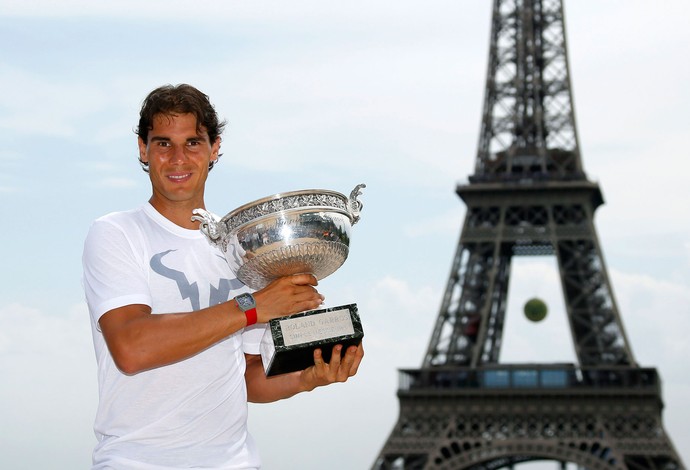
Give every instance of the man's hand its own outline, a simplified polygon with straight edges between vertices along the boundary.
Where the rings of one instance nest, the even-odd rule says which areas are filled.
[[[257,305],[257,322],[267,323],[271,319],[304,311],[316,309],[323,303],[324,297],[315,289],[319,281],[311,274],[297,274],[280,278],[272,282],[267,286],[253,294]]]
[[[362,343],[357,346],[349,346],[345,354],[341,359],[342,345],[337,345],[333,347],[331,358],[329,362],[324,361],[321,349],[314,350],[314,365],[304,370],[300,374],[300,381],[306,392],[318,387],[331,384],[337,382],[344,382],[356,374],[364,355],[364,351]]]
[[[311,391],[317,387],[323,386],[338,382],[344,382],[356,374],[364,355],[364,350],[361,342],[359,346],[350,346],[343,357],[341,358],[342,345],[337,345],[333,348],[331,360],[327,363],[323,360],[322,352],[319,348],[314,351],[315,364],[304,370],[270,377],[266,377],[260,355],[246,355],[247,365],[245,375],[249,401],[256,403],[267,403],[290,397],[301,392]]]

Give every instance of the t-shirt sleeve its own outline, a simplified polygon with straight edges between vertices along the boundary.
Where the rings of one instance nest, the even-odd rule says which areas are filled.
[[[260,344],[265,331],[267,331],[267,324],[255,324],[245,328],[242,334],[243,346],[243,351],[245,354],[260,355]]]
[[[83,281],[85,294],[90,313],[96,325],[103,314],[115,308],[133,304],[140,304],[151,305],[151,297],[148,285],[148,271],[142,254],[134,249],[134,244],[121,227],[108,221],[98,220],[91,227],[85,241],[82,261],[83,265]]]

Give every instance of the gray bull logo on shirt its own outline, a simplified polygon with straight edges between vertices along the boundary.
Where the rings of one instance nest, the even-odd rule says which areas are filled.
[[[197,282],[190,283],[184,272],[176,270],[166,266],[162,262],[162,258],[169,253],[175,251],[171,249],[153,256],[150,261],[150,266],[153,271],[166,278],[175,281],[177,285],[182,299],[190,299],[192,310],[195,311],[200,309],[200,299],[199,288]],[[219,278],[218,287],[210,284],[209,307],[229,300],[231,290],[240,288],[244,285],[237,279],[231,279]]]

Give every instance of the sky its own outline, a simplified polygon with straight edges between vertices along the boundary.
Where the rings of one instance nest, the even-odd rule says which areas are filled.
[[[365,331],[365,358],[358,375],[349,381],[269,405],[250,405],[250,422],[267,470],[366,469],[372,464],[398,418],[397,369],[420,367],[440,306],[466,209],[454,191],[474,170],[487,65],[491,4],[489,0],[254,1],[0,0],[0,210],[3,225],[0,277],[0,469],[87,469],[95,439],[91,428],[97,401],[96,366],[81,282],[82,243],[92,220],[106,213],[142,205],[150,195],[149,179],[138,167],[135,128],[141,101],[151,89],[166,83],[191,83],[207,93],[228,125],[223,138],[222,159],[210,175],[205,205],[220,215],[248,202],[283,191],[317,188],[349,193],[358,183],[365,183],[361,220],[353,229],[350,255],[342,268],[319,284],[329,306],[357,302]],[[585,172],[603,189],[605,205],[597,210],[595,222],[622,319],[637,363],[658,368],[662,381],[664,426],[686,464],[690,464],[690,365],[690,206],[688,133],[690,129],[689,1],[571,0],[565,6],[574,105]],[[516,258],[512,272],[501,362],[575,362],[553,258]],[[551,310],[542,323],[528,323],[520,312],[525,300],[536,295],[545,299]]]

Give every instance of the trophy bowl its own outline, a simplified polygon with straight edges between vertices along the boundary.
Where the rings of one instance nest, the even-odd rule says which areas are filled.
[[[359,214],[363,206],[358,197],[365,184],[355,186],[349,198],[338,192],[327,190],[302,190],[276,194],[244,205],[230,212],[219,220],[203,209],[195,209],[192,219],[201,222],[200,229],[210,241],[220,247],[231,269],[242,282],[254,290],[261,289],[277,278],[300,273],[310,273],[320,280],[335,272],[345,261],[349,252],[351,227],[359,220]]]

